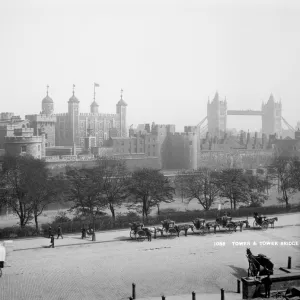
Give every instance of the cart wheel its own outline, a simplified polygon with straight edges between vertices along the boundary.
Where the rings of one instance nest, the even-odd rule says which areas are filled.
[[[268,225],[269,225],[267,221],[264,221],[261,226],[262,230],[264,231],[268,229]]]
[[[200,226],[199,230],[198,231],[199,235],[204,235],[205,233],[205,227],[204,226]]]
[[[227,232],[232,233],[234,230],[235,232],[235,226],[231,223],[226,226],[227,228]]]
[[[133,230],[131,230],[130,233],[130,238],[132,239],[136,239],[136,232]]]
[[[137,240],[140,241],[144,241],[146,239],[146,235],[145,231],[141,230],[140,229],[137,233]]]
[[[168,236],[172,237],[173,238],[177,236],[178,234],[175,228],[170,228],[168,232]]]

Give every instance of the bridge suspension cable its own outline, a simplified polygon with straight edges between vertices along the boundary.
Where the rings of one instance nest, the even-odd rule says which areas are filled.
[[[294,132],[295,131],[295,127],[294,129],[282,116],[282,119],[285,124],[288,128],[290,130]]]
[[[201,122],[196,125],[197,128],[201,127],[201,126],[207,119],[207,115]]]

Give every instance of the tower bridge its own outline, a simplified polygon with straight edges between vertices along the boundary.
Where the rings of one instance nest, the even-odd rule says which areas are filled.
[[[234,116],[238,115],[251,116],[260,116],[262,121],[262,133],[268,135],[277,133],[276,134],[278,137],[282,135],[282,122],[287,126],[289,130],[295,130],[282,116],[282,106],[281,101],[276,102],[273,95],[271,94],[267,102],[268,103],[262,103],[261,110],[254,110],[250,109],[246,110],[227,110],[227,102],[226,98],[223,100],[220,99],[218,92],[217,91],[211,103],[208,99],[207,108],[207,114],[205,118],[196,126],[198,131],[199,136],[203,136],[204,133],[208,131],[212,136],[216,136],[220,139],[227,130],[227,116]]]
[[[258,116],[262,116],[263,114],[263,112],[262,111],[250,110],[227,110],[227,115],[247,115]]]

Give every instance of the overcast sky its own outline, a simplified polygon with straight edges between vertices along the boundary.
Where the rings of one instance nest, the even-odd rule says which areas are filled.
[[[72,94],[72,84],[76,85],[75,93],[80,101],[80,112],[88,112],[93,96],[93,82],[100,83],[96,96],[100,112],[115,113],[115,106],[120,97],[120,89],[124,90],[123,97],[128,105],[128,125],[144,123],[176,124],[177,131],[182,131],[184,125],[196,125],[205,117],[208,97],[212,99],[217,89],[221,97],[227,97],[228,109],[260,109],[262,101],[266,102],[272,92],[276,100],[282,99],[283,115],[291,125],[295,126],[300,117],[300,1],[283,0],[257,1],[209,1],[119,0],[53,0],[49,1],[39,0],[0,0],[0,111],[14,112],[23,117],[27,114],[40,112],[42,100],[46,93],[46,84],[50,85],[49,94],[54,101],[56,113],[67,112],[67,102]],[[261,129],[261,118],[228,116],[228,127],[247,130]]]

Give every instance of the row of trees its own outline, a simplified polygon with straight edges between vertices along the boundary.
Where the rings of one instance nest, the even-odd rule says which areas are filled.
[[[203,168],[194,171],[178,173],[173,183],[158,170],[143,168],[130,173],[123,161],[117,160],[113,161],[105,157],[99,158],[94,168],[90,169],[83,169],[67,168],[66,173],[63,177],[51,177],[44,161],[28,156],[11,157],[5,156],[0,176],[0,204],[9,208],[19,217],[19,225],[23,227],[34,220],[38,231],[38,219],[49,203],[70,201],[71,210],[78,216],[87,217],[95,224],[95,219],[104,214],[104,210],[109,210],[114,222],[116,217],[116,209],[125,204],[129,210],[134,210],[141,214],[143,218],[147,218],[152,209],[156,207],[159,214],[161,202],[169,203],[173,201],[176,192],[181,194],[188,202],[195,198],[205,210],[209,210],[217,199],[221,197],[230,203],[231,209],[236,209],[239,204],[244,204],[252,206],[259,206],[267,200],[270,187],[276,182],[282,196],[278,199],[288,206],[290,195],[300,190],[300,162],[296,159],[275,158],[264,176],[248,174],[241,169],[225,169],[220,171]]]
[[[291,158],[275,157],[269,166],[267,166],[266,171],[259,174],[249,174],[242,169],[234,168],[219,170],[214,170],[207,168],[201,168],[195,171],[181,173],[176,176],[175,183],[176,188],[180,193],[182,197],[189,201],[197,199],[200,205],[206,210],[210,209],[216,199],[223,198],[228,199],[223,202],[229,202],[232,209],[236,209],[238,204],[244,204],[252,206],[260,206],[268,199],[269,191],[272,186],[277,185],[279,194],[278,201],[284,203],[288,208],[291,195],[300,190],[300,161],[296,158]]]
[[[113,221],[115,221],[116,215],[116,209],[123,204],[127,205],[128,209],[133,209],[147,218],[152,208],[155,207],[159,208],[161,202],[170,202],[174,201],[173,195],[175,191],[170,182],[159,170],[147,169],[140,169],[133,172],[129,172],[124,161],[118,160],[113,161],[105,157],[99,158],[95,167],[91,169],[85,169],[67,168],[66,173],[63,177],[61,176],[51,177],[44,161],[28,156],[24,156],[14,157],[6,156],[2,167],[0,187],[1,187],[1,204],[11,209],[19,218],[21,228],[34,220],[37,231],[38,229],[38,218],[42,213],[47,205],[54,202],[70,202],[71,208],[69,209],[78,216],[85,217],[89,217],[91,222],[95,225],[95,219],[103,214],[106,209],[110,211]]]

